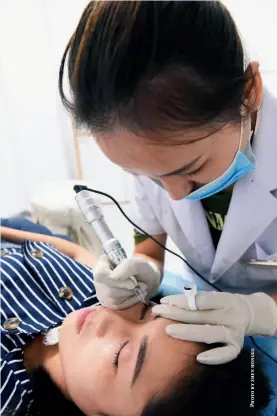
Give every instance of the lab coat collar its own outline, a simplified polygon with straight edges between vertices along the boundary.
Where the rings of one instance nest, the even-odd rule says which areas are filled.
[[[192,266],[198,270],[202,274],[209,275],[212,267],[215,254],[214,245],[211,236],[203,207],[201,201],[195,201],[181,200],[177,201],[171,200],[170,203],[176,218],[186,238],[188,243],[186,247],[179,247],[186,257],[186,254],[189,259],[194,259]]]
[[[257,159],[256,169],[248,174],[236,183],[233,193],[228,213],[226,217],[223,231],[216,252],[211,272],[211,281],[216,282],[233,264],[239,260],[246,251],[272,222],[277,216],[277,104],[277,100],[265,89],[263,103],[260,112],[260,118],[257,133],[254,139],[253,150]]]

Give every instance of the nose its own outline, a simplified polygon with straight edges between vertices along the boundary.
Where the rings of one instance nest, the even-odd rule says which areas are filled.
[[[172,199],[175,200],[180,200],[182,199],[192,191],[193,185],[192,183],[187,176],[180,176],[174,175],[176,176],[162,178],[161,182],[164,188]]]
[[[121,332],[122,326],[123,321],[125,326],[128,322],[119,314],[114,311],[102,307],[100,308],[99,309],[98,314],[94,317],[95,333],[96,337],[100,338],[105,336],[113,332],[118,334]]]

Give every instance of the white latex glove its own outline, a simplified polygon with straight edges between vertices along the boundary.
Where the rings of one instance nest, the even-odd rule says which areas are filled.
[[[152,310],[153,314],[177,321],[183,322],[183,324],[174,324],[167,326],[166,333],[172,337],[183,340],[207,343],[207,344],[218,343],[222,343],[226,345],[200,353],[197,357],[197,361],[206,364],[214,365],[228,362],[236,358],[242,349],[244,341],[244,336],[251,335],[261,335],[272,336],[277,329],[277,305],[271,297],[263,293],[257,293],[250,295],[245,295],[215,292],[199,292],[195,297],[197,311],[190,311],[188,305],[188,300],[186,295],[174,295],[166,297],[161,300],[162,305],[155,306]]]
[[[134,256],[125,260],[112,270],[110,263],[106,255],[101,255],[94,269],[94,282],[97,296],[102,305],[111,309],[125,309],[141,301],[134,294],[133,290],[136,285],[130,277],[134,276],[137,284],[140,288],[145,299],[154,294],[159,288],[161,277],[161,273],[156,265],[142,258]]]

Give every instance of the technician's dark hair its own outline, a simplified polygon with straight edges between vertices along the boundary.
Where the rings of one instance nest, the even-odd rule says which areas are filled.
[[[110,131],[119,126],[139,135],[153,137],[166,136],[170,133],[183,133],[185,129],[203,126],[215,128],[227,122],[236,122],[241,119],[240,108],[243,103],[246,81],[244,70],[244,53],[242,43],[236,26],[228,10],[219,1],[91,1],[85,10],[76,29],[67,46],[60,66],[59,88],[64,106],[73,114],[77,125],[93,133]],[[71,94],[71,98],[67,99],[63,87],[64,70],[66,61]]]
[[[264,374],[257,355],[255,357],[255,379],[254,402],[251,408],[251,367],[251,352],[244,349],[236,359],[227,364],[215,366],[208,366],[197,363],[179,374],[169,387],[166,392],[162,391],[147,404],[141,416],[203,416],[204,414],[216,416],[248,416],[258,415],[258,411],[269,403],[271,392],[267,378]],[[32,380],[34,393],[34,402],[31,412],[27,415],[34,416],[79,416],[84,415],[73,403],[67,400],[42,369],[33,374]]]

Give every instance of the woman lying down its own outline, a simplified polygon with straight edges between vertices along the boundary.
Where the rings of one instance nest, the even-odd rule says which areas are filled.
[[[244,416],[256,414],[259,409],[267,405],[270,399],[270,391],[267,380],[256,358],[255,367],[255,407],[250,407],[250,353],[242,348],[244,335],[255,334],[271,335],[277,330],[276,305],[268,295],[259,294],[245,296],[203,292],[196,295],[199,312],[188,311],[186,295],[178,295],[164,298],[161,305],[147,307],[132,297],[132,290],[117,288],[117,301],[119,292],[125,300],[129,297],[129,309],[114,310],[100,306],[95,292],[92,268],[95,263],[95,257],[84,249],[72,243],[53,237],[1,227],[2,237],[17,244],[14,248],[2,249],[1,256],[2,314],[1,318],[2,340],[2,415],[91,415],[122,416],[183,415]],[[217,334],[218,345],[187,341],[176,338],[185,338],[182,321],[192,329],[202,322],[215,324],[203,328],[206,342],[212,342],[207,327],[213,332],[222,327],[227,337]],[[96,291],[104,305],[110,302],[115,290],[108,287],[109,282],[103,282],[96,266],[95,278]],[[217,309],[197,318],[206,309],[211,309],[211,296],[217,296]],[[60,326],[58,345],[50,337],[56,332],[48,329]],[[148,285],[142,282],[141,287],[151,292],[158,282],[152,282]]]

